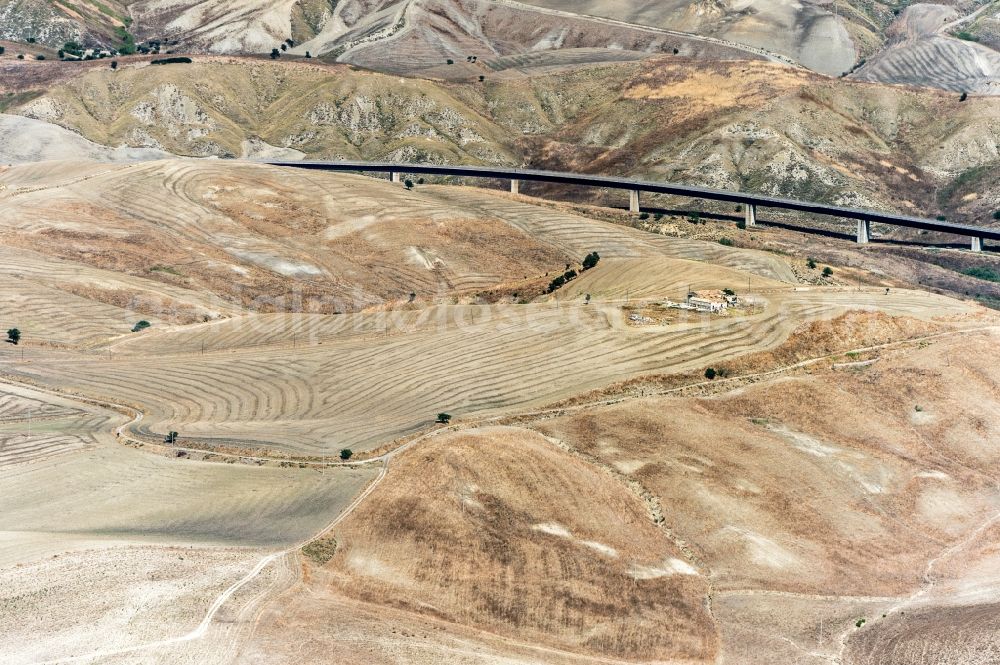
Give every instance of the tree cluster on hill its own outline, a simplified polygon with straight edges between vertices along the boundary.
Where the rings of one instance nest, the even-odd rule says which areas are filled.
[[[563,274],[556,277],[551,281],[546,292],[551,293],[560,288],[577,277],[578,273],[567,264],[566,270]],[[581,263],[581,273],[596,266],[600,259],[599,253],[595,251],[588,254]]]

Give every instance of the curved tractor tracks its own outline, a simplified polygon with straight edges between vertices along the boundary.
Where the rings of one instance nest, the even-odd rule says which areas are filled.
[[[427,440],[445,433],[499,424],[505,421],[528,418],[544,419],[598,406],[620,403],[634,397],[623,396],[584,403],[566,407],[541,409],[474,420],[428,431],[378,456],[354,462],[334,461],[317,463],[328,468],[380,464],[379,473],[342,512],[312,536],[284,549],[263,556],[249,572],[229,586],[214,599],[197,627],[183,635],[122,648],[96,651],[87,654],[37,662],[32,665],[58,665],[66,663],[84,663],[98,659],[131,654],[194,641],[204,638],[220,610],[242,589],[252,582],[273,563],[323,537],[349,517],[376,489],[386,479],[392,459]],[[940,332],[923,336],[826,354],[769,370],[718,380],[698,382],[678,387],[642,393],[642,397],[682,393],[698,387],[736,385],[743,381],[765,379],[851,353],[862,353],[921,343],[951,336],[1000,331],[1000,324]],[[118,403],[70,395],[0,376],[0,382],[79,401],[134,416],[128,421],[115,429],[116,439],[121,440],[128,429],[142,421],[144,413],[134,407]],[[567,655],[578,655],[537,645],[521,644],[538,650]],[[288,461],[264,457],[250,457],[239,455],[241,459],[264,461]],[[621,661],[594,658],[594,662],[617,663]]]

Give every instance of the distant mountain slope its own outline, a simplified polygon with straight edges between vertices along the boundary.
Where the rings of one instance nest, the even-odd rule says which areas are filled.
[[[970,39],[960,39],[948,33],[950,29],[959,30],[958,13],[952,8],[940,5],[918,4],[906,8],[889,30],[890,41],[887,48],[869,60],[854,76],[859,79],[882,82],[929,86],[959,92],[1000,95],[1000,52]],[[964,36],[968,37],[970,33],[959,31]]]
[[[167,43],[165,49],[179,53],[268,54],[278,48],[281,54],[318,57],[388,72],[455,80],[519,69],[527,62],[534,66],[630,61],[663,53],[706,59],[767,59],[799,65],[823,74],[841,76],[868,62],[859,76],[867,80],[921,85],[988,94],[1000,94],[1000,54],[991,48],[995,35],[995,13],[976,0],[939,5],[916,4],[903,11],[896,4],[855,0],[812,0],[798,4],[773,0],[741,0],[737,2],[618,0],[527,0],[311,0],[119,0],[107,3],[76,0],[76,4],[51,0],[0,0],[0,37],[24,41],[30,38],[57,48],[69,39],[111,47],[154,40]],[[947,17],[928,32],[901,40],[910,17],[928,13]],[[970,36],[965,42],[943,32],[951,27]]]
[[[68,41],[89,42],[110,45],[120,41],[119,30],[128,26],[130,22],[126,1],[122,0],[22,0],[0,0],[0,38],[23,42],[34,40],[42,44],[58,47]]]
[[[166,157],[167,153],[155,149],[122,147],[112,148],[92,142],[68,130],[53,124],[20,116],[0,114],[0,164],[9,164],[53,160],[70,160],[81,159],[99,161],[117,161],[155,159]]]
[[[181,155],[234,157],[273,154],[272,149],[323,159],[351,158],[421,162],[527,164],[547,168],[618,174],[757,191],[864,206],[883,206],[921,214],[984,221],[1000,206],[1000,192],[987,184],[1000,158],[1000,108],[989,99],[972,97],[963,103],[952,93],[891,88],[858,81],[828,79],[808,72],[762,62],[703,62],[670,55],[642,62],[529,70],[533,75],[449,84],[360,71],[344,66],[205,56],[193,64],[151,68],[143,64],[98,68],[15,105],[9,112],[60,125],[102,145],[154,148]]]

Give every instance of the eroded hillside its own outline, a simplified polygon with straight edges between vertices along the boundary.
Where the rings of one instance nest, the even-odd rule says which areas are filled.
[[[1000,108],[986,97],[961,100],[956,95],[826,78],[769,63],[748,61],[706,63],[669,55],[659,60],[596,67],[588,66],[493,81],[447,84],[357,71],[347,67],[208,58],[192,64],[152,68],[141,63],[114,71],[95,68],[15,104],[9,111],[66,127],[104,145],[140,147],[196,156],[389,160],[459,163],[527,164],[547,168],[630,175],[895,210],[926,216],[938,214],[983,225],[1000,206],[1000,194],[989,183],[1000,157]]]

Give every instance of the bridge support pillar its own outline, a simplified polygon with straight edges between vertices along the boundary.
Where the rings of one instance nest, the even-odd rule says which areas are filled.
[[[745,224],[746,228],[751,228],[756,226],[756,204],[745,204],[744,208],[745,216]]]
[[[870,229],[870,221],[865,219],[861,219],[857,221],[857,230],[856,241],[860,244],[868,244],[871,238]]]
[[[976,236],[971,236],[971,250],[974,252],[983,252],[983,238]]]
[[[510,192],[513,194],[519,194],[519,189],[520,179],[510,179]]]
[[[640,203],[639,190],[630,190],[630,201],[629,208],[631,213],[640,213]]]
[[[399,172],[393,171],[391,172],[390,173],[390,178],[391,182],[396,183],[402,182],[401,181],[401,175]]]

